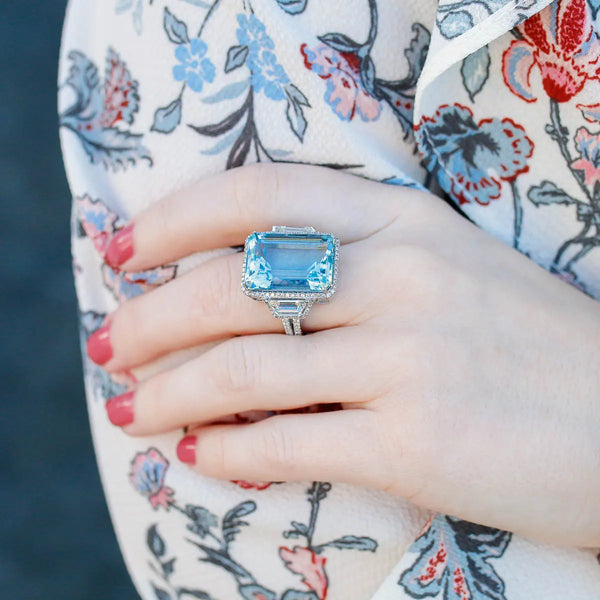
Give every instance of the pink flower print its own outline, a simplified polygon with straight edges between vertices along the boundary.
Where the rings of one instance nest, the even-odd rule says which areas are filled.
[[[169,464],[168,460],[155,448],[150,448],[149,451],[137,453],[131,463],[131,470],[129,474],[129,479],[137,491],[148,498],[154,510],[158,510],[161,506],[168,510],[170,505],[175,501],[170,497],[174,494],[174,490],[164,485],[164,480]]]
[[[116,300],[122,302],[162,285],[175,278],[177,274],[177,265],[166,265],[145,271],[137,272],[126,272],[108,265],[104,264],[102,268],[103,283],[112,293]],[[107,246],[111,238],[120,227],[122,222],[121,218],[114,212],[100,199],[93,199],[88,195],[75,198],[77,213],[81,227],[86,236],[91,239],[97,252],[104,258]]]
[[[102,268],[103,280],[106,287],[110,290],[117,301],[122,302],[128,299],[135,297],[162,285],[170,281],[176,277],[177,269],[177,265],[168,265],[145,271],[137,272],[126,272],[111,267],[105,264]]]
[[[600,42],[593,26],[591,8],[585,0],[558,0],[522,23],[518,28],[523,38],[513,41],[503,55],[503,75],[506,84],[514,94],[529,102],[533,102],[537,99],[532,90],[530,79],[534,67],[539,69],[544,89],[549,97],[557,102],[567,102],[581,92],[588,80],[600,80]]]
[[[280,556],[284,562],[287,569],[294,573],[302,576],[303,583],[311,590],[315,592],[319,600],[325,600],[327,595],[328,585],[327,575],[325,571],[326,558],[318,555],[313,551],[306,547],[295,546],[293,551],[286,547],[280,547],[279,552]]]
[[[107,206],[99,199],[94,200],[88,195],[75,198],[77,213],[81,226],[87,237],[91,239],[98,253],[104,256],[108,243],[116,228],[118,218],[116,214],[109,210]]]
[[[577,104],[576,106],[580,111],[585,120],[591,123],[595,123],[600,122],[600,102],[595,104],[588,105],[582,104]]]
[[[357,113],[363,121],[374,121],[379,118],[381,111],[381,103],[366,91],[361,81],[360,72],[360,59],[355,53],[338,51],[325,44],[320,44],[312,50],[304,43],[300,49],[303,56],[306,68],[314,72],[327,82],[324,98],[341,120],[351,121]]]
[[[575,137],[575,143],[581,157],[571,163],[571,169],[582,172],[585,184],[593,188],[600,180],[600,133],[596,134],[590,133],[584,126],[577,130]]]

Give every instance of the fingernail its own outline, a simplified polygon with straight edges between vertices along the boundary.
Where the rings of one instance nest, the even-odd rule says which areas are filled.
[[[195,464],[196,460],[196,436],[185,436],[179,443],[177,447],[177,455],[179,460],[184,463],[191,464]]]
[[[122,427],[133,422],[134,418],[134,409],[133,405],[134,395],[133,391],[112,398],[105,404],[109,419],[113,425]]]
[[[92,361],[99,365],[103,365],[110,360],[113,354],[110,338],[110,325],[104,325],[92,333],[87,340],[87,354]]]
[[[133,243],[133,223],[131,223],[114,234],[107,247],[105,255],[105,262],[110,266],[116,268],[123,264],[132,257],[134,252]]]

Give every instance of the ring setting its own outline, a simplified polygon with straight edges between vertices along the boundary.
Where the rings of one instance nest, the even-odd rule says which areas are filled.
[[[274,316],[282,320],[287,335],[301,335],[302,331],[300,322],[308,313],[313,304],[327,302],[336,291],[337,283],[340,241],[334,234],[318,232],[312,227],[274,226],[270,232],[254,232],[247,237],[244,248],[244,257],[241,286],[243,292],[251,298],[265,302]]]

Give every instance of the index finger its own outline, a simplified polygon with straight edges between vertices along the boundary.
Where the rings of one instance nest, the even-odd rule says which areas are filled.
[[[273,225],[311,226],[322,232],[333,232],[345,243],[363,239],[391,222],[396,217],[398,188],[392,198],[392,187],[327,168],[301,165],[259,163],[209,177],[154,204],[136,216],[133,222],[115,235],[107,249],[106,260],[111,266],[129,270],[145,269],[176,260],[200,251],[241,244],[252,231],[270,230]]]

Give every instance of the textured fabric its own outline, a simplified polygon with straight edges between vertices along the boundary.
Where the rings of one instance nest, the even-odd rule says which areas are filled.
[[[144,207],[208,174],[253,162],[280,160],[330,165],[390,184],[428,188],[455,201],[474,222],[588,294],[600,299],[600,103],[599,0],[485,0],[481,1],[431,0],[214,0],[70,0],[65,26],[59,76],[59,111],[64,158],[73,195],[72,246],[83,343],[119,303],[169,281],[210,257],[235,250],[226,247],[145,272],[128,275],[103,263],[108,238]],[[279,484],[215,481],[194,474],[174,458],[180,432],[133,440],[108,423],[104,402],[134,384],[128,377],[114,378],[84,357],[86,394],[97,459],[112,519],[127,566],[142,599],[391,600],[412,598],[522,600],[596,600],[600,598],[599,551],[546,547],[506,532],[428,511],[385,493],[332,483]],[[133,373],[139,379],[191,357],[198,349],[177,353]]]

